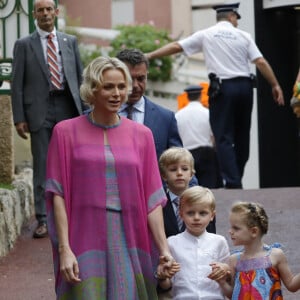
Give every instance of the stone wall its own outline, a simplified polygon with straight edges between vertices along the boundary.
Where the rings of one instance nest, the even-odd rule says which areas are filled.
[[[11,183],[13,178],[14,170],[14,162],[13,139],[13,126],[12,115],[11,100],[10,96],[4,95],[0,95],[0,116],[1,114],[0,121],[0,183]]]
[[[20,174],[14,176],[14,179],[12,183],[14,189],[10,190],[4,189],[0,189],[0,257],[5,256],[13,247],[16,240],[21,232],[22,226],[28,222],[30,218],[34,213],[33,193],[32,180],[32,168],[24,168]]]

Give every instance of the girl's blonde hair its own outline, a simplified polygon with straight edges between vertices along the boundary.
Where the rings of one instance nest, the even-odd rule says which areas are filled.
[[[252,202],[243,202],[242,201],[234,203],[231,209],[231,213],[237,213],[242,215],[246,224],[248,228],[257,227],[259,228],[262,234],[266,234],[268,230],[268,217],[265,210],[261,204]]]
[[[187,189],[181,194],[180,201],[180,209],[181,209],[186,205],[190,205],[195,203],[206,204],[210,206],[211,210],[211,211],[215,211],[216,207],[215,197],[210,189],[200,186],[194,186]]]
[[[83,70],[83,81],[80,88],[80,96],[87,104],[92,105],[94,100],[94,95],[103,85],[103,73],[107,70],[116,69],[121,71],[124,76],[128,94],[131,92],[132,82],[130,74],[126,65],[117,58],[105,57],[97,57],[89,63],[87,67]]]
[[[194,159],[190,151],[184,148],[178,147],[171,147],[163,152],[160,157],[159,160],[159,166],[160,172],[162,176],[165,176],[166,172],[168,166],[172,164],[177,163],[180,161],[185,161],[190,165],[192,174],[195,174],[194,163]]]

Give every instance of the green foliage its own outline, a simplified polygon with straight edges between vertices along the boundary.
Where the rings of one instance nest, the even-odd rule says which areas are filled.
[[[96,48],[90,49],[81,45],[80,44],[79,49],[81,61],[83,65],[83,67],[85,67],[94,59],[102,55],[101,50],[101,48],[97,46]]]
[[[172,41],[172,40],[166,30],[158,29],[151,25],[147,24],[140,25],[118,25],[115,29],[120,31],[120,33],[111,43],[112,50],[109,54],[110,56],[114,56],[121,50],[127,48],[136,48],[140,50],[145,53],[150,52]],[[150,60],[149,71],[148,79],[155,81],[167,81],[171,79],[172,67],[172,57],[162,57],[164,58]]]

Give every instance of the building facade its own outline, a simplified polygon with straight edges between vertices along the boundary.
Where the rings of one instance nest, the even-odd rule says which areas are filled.
[[[250,159],[246,167],[245,175],[246,187],[252,188],[263,187],[300,186],[300,146],[298,122],[288,103],[292,94],[292,88],[300,63],[300,11],[297,6],[300,6],[300,1],[290,0],[240,0],[240,11],[242,18],[239,22],[239,27],[249,32],[255,39],[260,49],[273,68],[283,89],[286,102],[285,107],[277,107],[274,103],[268,83],[258,73],[258,80],[252,122]],[[224,3],[230,1],[212,0],[153,0],[149,1],[139,0],[87,0],[83,2],[79,0],[62,0],[58,2],[65,6],[67,15],[71,18],[80,20],[80,26],[110,29],[119,24],[151,23],[155,26],[169,30],[174,38],[182,38],[196,31],[207,27],[215,23],[215,14],[211,6]],[[203,74],[203,58],[200,54],[191,58],[199,70],[199,73]]]

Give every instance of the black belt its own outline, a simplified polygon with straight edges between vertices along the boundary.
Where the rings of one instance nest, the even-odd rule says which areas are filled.
[[[63,96],[67,95],[67,90],[63,90],[57,89],[58,90],[53,90],[49,91],[49,96],[55,96],[53,97],[58,96]]]
[[[203,149],[210,150],[215,148],[211,146],[199,146],[199,147],[191,149],[188,150],[190,151],[202,149],[205,150]]]
[[[252,87],[255,88],[257,87],[257,80],[255,75],[251,73],[249,77],[245,76],[240,76],[227,79],[222,79],[221,82],[231,81],[235,82],[233,81],[242,81],[246,80],[251,82],[252,83]]]
[[[222,83],[224,81],[230,81],[241,80],[248,79],[246,80],[251,80],[251,77],[245,76],[237,76],[239,77],[235,77],[226,79],[221,79]]]

